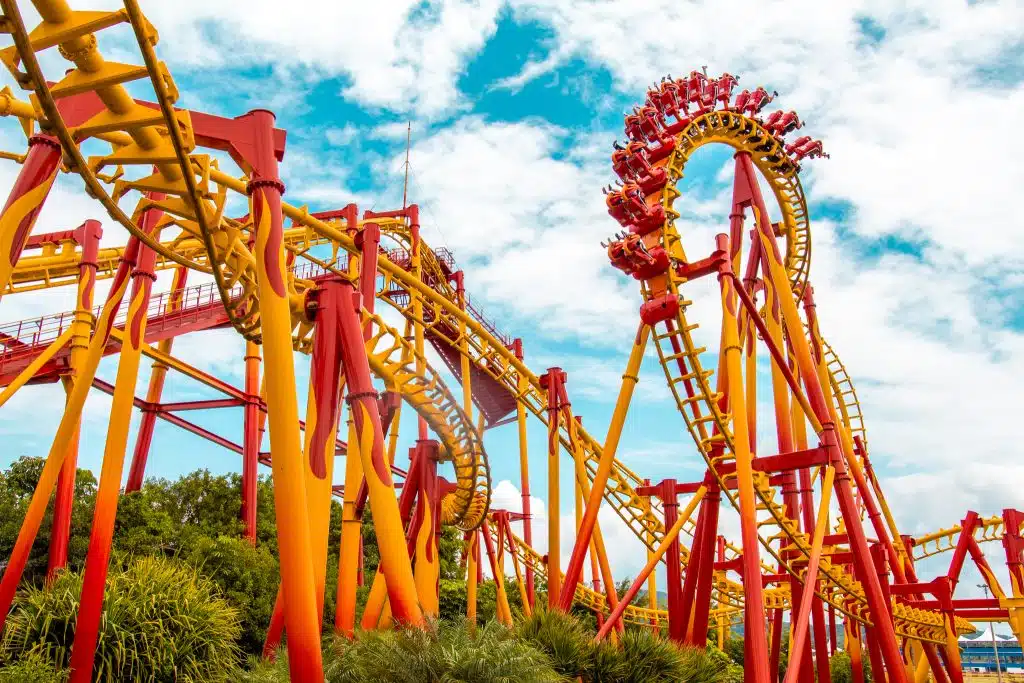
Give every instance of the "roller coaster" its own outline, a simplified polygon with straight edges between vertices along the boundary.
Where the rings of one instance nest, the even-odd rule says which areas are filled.
[[[255,542],[257,470],[271,467],[279,538],[281,586],[266,648],[272,652],[285,632],[293,681],[323,681],[320,648],[331,499],[344,503],[335,630],[354,634],[363,513],[370,505],[381,559],[359,627],[417,626],[438,612],[438,539],[442,525],[458,527],[463,536],[470,618],[485,563],[492,577],[505,577],[510,562],[526,613],[544,596],[550,610],[583,605],[598,614],[599,638],[616,638],[626,623],[658,629],[677,642],[704,648],[709,633],[743,626],[746,677],[752,683],[776,682],[786,616],[791,656],[785,683],[826,683],[841,621],[856,680],[862,683],[864,648],[876,681],[963,683],[957,636],[976,630],[971,621],[1004,621],[1020,639],[1024,604],[1024,513],[1011,509],[988,519],[969,511],[957,526],[917,538],[901,535],[871,465],[864,417],[849,372],[820,331],[810,276],[812,233],[800,166],[825,154],[820,140],[785,137],[804,125],[795,112],[762,112],[778,95],[761,88],[736,92],[738,77],[696,71],[655,84],[625,119],[626,144],[615,143],[610,165],[619,182],[604,189],[617,234],[602,243],[612,266],[638,282],[639,315],[615,407],[603,440],[589,433],[571,409],[569,376],[557,366],[537,375],[525,364],[522,340],[504,335],[473,306],[451,252],[424,244],[415,203],[393,211],[360,213],[355,205],[320,213],[283,202],[280,174],[287,138],[266,109],[227,118],[175,107],[178,87],[157,53],[158,33],[133,0],[117,11],[72,10],[64,0],[33,0],[40,22],[30,29],[16,0],[1,0],[4,32],[13,39],[0,58],[26,96],[0,92],[0,114],[20,121],[28,151],[2,154],[21,168],[0,216],[0,292],[6,297],[60,287],[76,287],[75,310],[0,325],[0,406],[28,385],[62,381],[68,400],[0,586],[0,629],[6,619],[51,497],[56,491],[49,571],[65,567],[82,412],[92,388],[113,396],[71,662],[72,681],[90,681],[133,410],[142,415],[124,490],[141,487],[157,419],[167,422],[241,455],[244,533]],[[644,356],[655,357],[706,473],[700,480],[649,482],[616,458]],[[728,230],[708,245],[691,240],[678,228],[686,165],[699,147],[731,147],[735,168]],[[244,387],[238,388],[172,355],[175,337],[225,327],[246,339]],[[77,176],[110,218],[63,231],[32,232],[57,173]],[[485,432],[514,423],[518,432],[522,508],[494,509]],[[597,513],[606,505],[648,549],[647,563],[625,595],[618,595]],[[533,549],[527,423],[532,418],[547,428],[547,555]],[[688,295],[716,279],[721,313],[717,348],[709,353]],[[571,560],[561,567],[560,472],[568,454],[577,512]],[[182,412],[242,406],[241,443],[213,433],[182,416]],[[222,394],[222,398],[178,403],[162,401],[164,381],[173,370]],[[100,52],[101,36],[111,30],[132,31],[139,64],[107,62]],[[417,414],[416,440],[407,471],[394,466],[402,407]],[[968,554],[991,589],[991,599],[956,598],[955,590]],[[298,414],[294,350],[311,356],[306,419]],[[1004,591],[979,546],[1000,540],[1012,584]],[[770,455],[757,454],[759,390],[776,440]],[[951,552],[948,572],[926,582],[917,576],[916,561]],[[741,538],[732,543],[719,533],[722,504],[738,512]],[[38,54],[56,47],[66,71],[45,74]],[[118,356],[114,384],[97,379],[98,363],[107,355]],[[154,363],[144,398],[135,396],[143,355]],[[654,568],[666,565],[667,608],[658,604]],[[499,620],[513,620],[503,581],[496,581]],[[462,389],[460,394],[429,361],[428,344]],[[159,271],[174,273],[170,292],[151,292]],[[100,246],[104,230],[127,233],[121,246]],[[343,486],[333,486],[336,455],[345,455]],[[249,214],[230,218],[227,207],[242,196]],[[106,301],[94,303],[95,284],[110,280]],[[646,586],[647,605],[633,604]],[[259,451],[268,427],[270,451]]]

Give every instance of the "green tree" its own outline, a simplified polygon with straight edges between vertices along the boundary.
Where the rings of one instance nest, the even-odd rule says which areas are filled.
[[[853,683],[852,663],[848,652],[841,650],[835,653],[829,660],[830,675],[833,683]],[[872,680],[870,666],[870,662],[868,658],[863,658],[862,664],[865,683],[869,683]]]
[[[215,538],[197,536],[189,547],[179,554],[182,559],[216,584],[224,598],[240,611],[242,628],[239,644],[244,653],[261,654],[279,587],[279,567],[277,558],[264,546],[254,546],[246,540],[222,535]]]
[[[10,556],[43,467],[44,459],[22,456],[0,474],[0,557],[6,558]],[[72,510],[71,531],[68,550],[68,565],[71,570],[77,570],[82,568],[87,550],[97,485],[97,480],[89,470],[77,469],[74,502]],[[32,547],[22,580],[31,585],[39,585],[46,576],[53,520],[53,505],[51,496],[51,502]]]

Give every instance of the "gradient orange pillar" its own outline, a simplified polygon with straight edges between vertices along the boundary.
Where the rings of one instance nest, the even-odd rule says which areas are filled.
[[[145,474],[145,470],[151,445],[157,417],[157,405],[160,401],[168,367],[164,363],[157,361],[153,363],[146,396],[146,407],[142,408],[142,415],[131,465],[125,488],[125,493],[137,491],[141,488]],[[187,279],[188,269],[180,265],[175,271],[172,283],[171,294],[167,302],[166,312],[181,309],[183,292]],[[173,336],[160,341],[157,348],[160,353],[169,354],[172,348]]]
[[[80,234],[78,240],[82,249],[80,260],[76,304],[72,326],[74,331],[70,343],[70,363],[71,371],[66,388],[70,390],[85,359],[94,320],[93,309],[93,295],[96,278],[99,241],[102,235],[102,229],[99,221],[89,219],[77,230]],[[48,562],[48,580],[52,580],[58,571],[66,566],[74,497],[80,427],[72,437],[58,480],[55,501]]]
[[[753,476],[741,363],[743,350],[739,339],[737,301],[733,278],[732,263],[727,259],[722,259],[717,263],[723,315],[721,352],[725,359],[728,403],[734,432],[733,445],[735,459],[741,530],[745,618],[744,622],[745,640],[750,653],[749,680],[753,683],[768,683],[770,678],[767,666],[769,659],[763,602],[757,524],[756,499],[753,483]],[[728,237],[719,234],[716,238],[718,251],[728,251]]]
[[[34,543],[68,451],[68,447],[78,429],[84,406],[98,367],[110,338],[116,317],[128,287],[131,272],[139,256],[141,242],[132,236],[128,241],[111,284],[106,302],[97,321],[81,371],[72,387],[62,416],[17,538],[0,582],[0,632],[4,625]]]
[[[603,545],[600,533],[596,531],[598,515],[621,435],[638,377],[651,327],[641,321],[638,329],[623,378],[597,468],[591,483],[584,513],[566,572],[559,603],[563,611],[571,608],[576,584],[580,578],[586,553],[590,547],[592,539],[597,539],[596,547],[600,551]],[[606,589],[613,602],[614,585],[606,575]],[[600,552],[599,561],[604,562],[606,558]],[[551,438],[549,430],[549,449]]]
[[[518,435],[520,464],[523,535],[524,542],[532,549],[533,545],[531,501],[529,473],[527,427],[527,417],[526,408],[522,401],[517,401],[516,412],[516,418]],[[530,608],[535,606],[535,582],[533,566],[526,562],[525,573],[526,590]],[[509,347],[516,359],[522,361],[524,357],[522,340],[517,337]],[[517,390],[523,394],[527,389],[527,380],[521,376],[517,379]]]
[[[560,476],[559,459],[560,451],[559,422],[562,409],[569,405],[566,395],[564,385],[566,374],[561,368],[554,367],[548,369],[547,373],[540,378],[540,385],[547,393],[548,435],[548,544],[547,565],[548,609],[560,609],[559,601],[562,583],[560,564]]]
[[[244,537],[252,543],[256,543],[258,499],[258,469],[259,451],[262,439],[262,432],[260,428],[260,381],[259,377],[260,361],[260,346],[249,340],[246,344],[245,367],[245,403],[243,417],[243,457],[241,482],[242,492],[241,516],[244,527]]]
[[[45,134],[37,134],[30,138],[26,158],[0,216],[0,297],[9,284],[12,274],[56,176],[62,156],[61,146],[55,137]]]
[[[337,447],[337,430],[343,378],[338,340],[338,307],[341,301],[336,283],[328,282],[321,288],[307,292],[305,309],[314,323],[314,333],[304,438],[306,487],[309,521],[317,595],[318,621],[322,622],[334,463]],[[283,631],[283,591],[279,588],[274,610],[264,646],[264,657],[270,657],[279,645]]]
[[[105,588],[131,417],[148,314],[148,306],[153,282],[156,253],[147,247],[142,247],[132,277],[132,286],[110,413],[110,417],[83,581],[82,592],[70,662],[70,682],[87,683],[91,681],[95,654],[102,614]]]
[[[292,318],[286,282],[281,201],[284,187],[279,178],[274,143],[274,114],[266,110],[253,110],[237,121],[248,125],[243,158],[251,168],[248,186],[255,237],[256,269],[264,352],[266,391],[279,548],[290,675],[296,681],[323,681],[323,672],[305,482],[298,418],[292,338]]]
[[[350,297],[346,305],[340,305],[340,334],[344,370],[349,386],[348,400],[354,427],[354,443],[360,459],[367,484],[369,498],[392,615],[399,623],[419,626],[423,622],[423,615],[417,597],[412,565],[407,547],[390,467],[384,451],[384,437],[364,343],[362,326],[358,313],[362,296],[350,288]]]
[[[416,446],[416,457],[420,460],[419,483],[420,492],[417,501],[417,516],[420,521],[415,537],[415,555],[414,574],[419,600],[425,616],[437,617],[439,610],[439,595],[440,563],[438,542],[440,515],[440,482],[436,472],[439,455],[439,443],[434,440],[418,440]],[[412,485],[411,481],[405,485]]]

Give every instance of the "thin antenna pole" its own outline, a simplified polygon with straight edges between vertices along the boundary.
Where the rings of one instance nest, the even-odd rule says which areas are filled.
[[[403,191],[403,212],[407,207],[407,197],[409,173],[409,164],[411,141],[411,121],[409,121],[407,125],[407,142],[405,162],[405,173]]]

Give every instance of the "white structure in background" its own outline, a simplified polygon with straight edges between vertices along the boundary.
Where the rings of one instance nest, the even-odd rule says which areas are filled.
[[[980,636],[971,638],[965,635],[959,637],[958,642],[962,652],[963,671],[976,672],[996,672],[996,651],[998,651],[999,671],[1007,673],[1024,673],[1024,657],[1019,643],[1012,637],[995,633],[990,623],[982,632]]]

